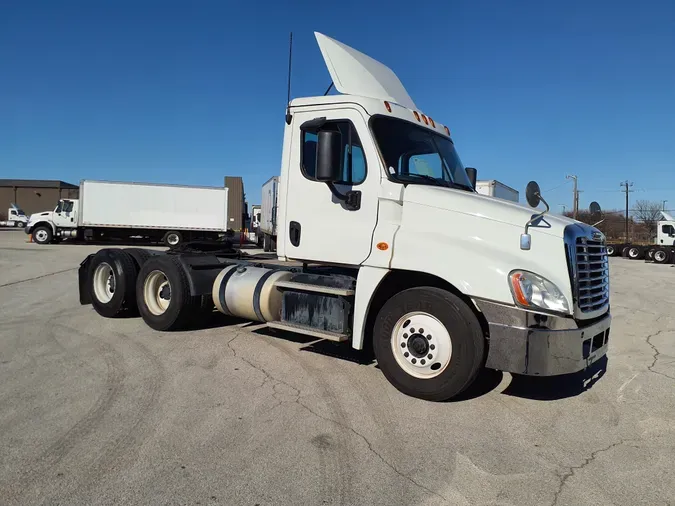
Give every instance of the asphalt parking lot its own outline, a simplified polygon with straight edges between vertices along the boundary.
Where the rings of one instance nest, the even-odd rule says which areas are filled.
[[[466,399],[447,403],[431,403],[403,396],[387,383],[374,363],[344,346],[273,335],[255,326],[219,320],[208,329],[177,333],[154,332],[139,319],[102,319],[88,306],[79,306],[76,273],[80,260],[100,246],[29,244],[21,231],[0,231],[0,502],[4,504],[67,504],[388,505],[606,505],[675,505],[675,267],[611,258],[613,324],[607,362],[581,376],[551,379],[530,379],[487,371]]]

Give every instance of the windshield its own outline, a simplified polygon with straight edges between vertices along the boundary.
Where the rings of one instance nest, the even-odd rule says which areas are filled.
[[[372,123],[373,132],[390,174],[396,179],[408,183],[427,184],[460,188],[473,191],[464,167],[450,139],[424,128],[402,120],[378,116],[373,118]]]
[[[55,210],[56,213],[60,213],[62,211],[63,207],[63,201],[59,201],[59,202]]]

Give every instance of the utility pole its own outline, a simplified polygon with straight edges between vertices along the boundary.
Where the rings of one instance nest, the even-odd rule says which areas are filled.
[[[628,238],[629,232],[628,227],[629,205],[629,192],[633,191],[628,189],[633,186],[633,182],[627,180],[619,184],[624,187],[625,197],[625,238],[625,242],[627,243],[629,242]]]
[[[573,194],[573,218],[576,220],[578,217],[578,205],[579,201],[577,185],[578,183],[577,179],[578,179],[576,175],[567,175],[565,179],[571,179],[574,181]]]
[[[666,211],[666,206],[667,200],[663,200],[662,203],[662,210],[665,211]]]
[[[567,205],[563,204],[559,204],[560,207],[562,207],[562,214],[565,215]]]

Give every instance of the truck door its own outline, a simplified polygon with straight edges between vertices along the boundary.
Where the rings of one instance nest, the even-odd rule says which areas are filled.
[[[54,213],[54,222],[57,227],[62,228],[75,228],[77,225],[76,212],[73,200],[62,200]]]
[[[279,206],[285,209],[283,222],[284,232],[277,235],[284,240],[284,254],[287,258],[350,265],[359,265],[370,255],[372,236],[377,222],[378,202],[377,198],[380,181],[380,166],[379,159],[366,122],[366,117],[360,110],[342,107],[333,111],[301,112],[293,115],[292,137],[286,181],[281,181]],[[322,128],[340,132],[343,146],[342,165],[343,181],[334,186],[342,195],[350,190],[361,192],[361,200],[359,209],[350,209],[333,195],[329,186],[325,183],[315,180],[317,134]]]

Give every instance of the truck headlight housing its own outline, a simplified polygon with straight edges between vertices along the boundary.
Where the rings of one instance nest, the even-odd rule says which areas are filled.
[[[569,305],[567,299],[555,284],[543,277],[528,271],[516,270],[509,273],[509,283],[513,298],[516,304],[521,307],[528,309],[541,309],[547,311],[559,313],[569,313]]]

